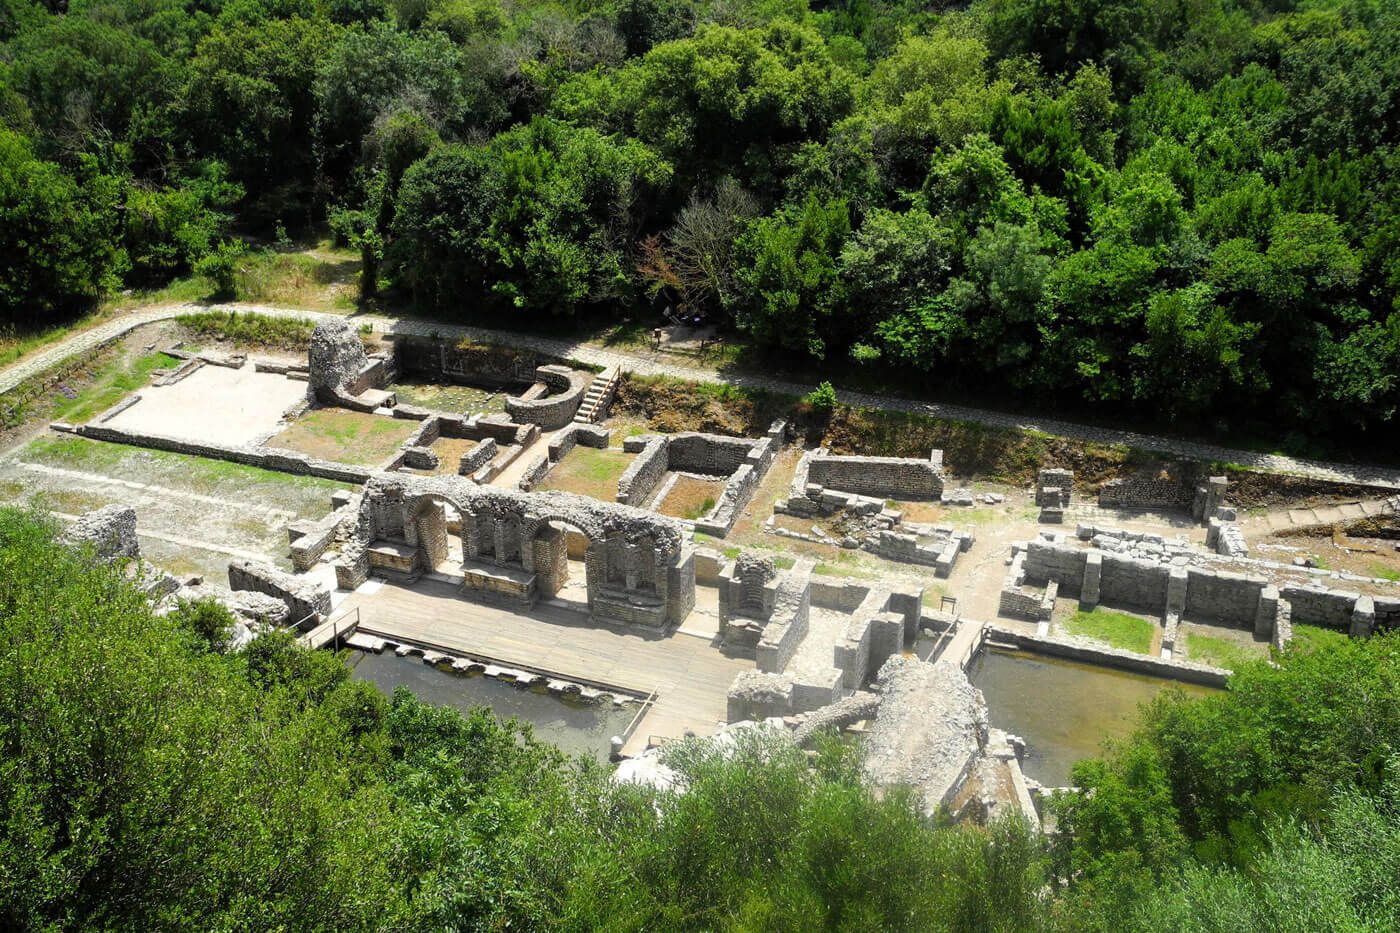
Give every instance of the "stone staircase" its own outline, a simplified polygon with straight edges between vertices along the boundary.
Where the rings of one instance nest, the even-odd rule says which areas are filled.
[[[1315,508],[1304,508],[1273,511],[1259,517],[1269,530],[1275,532],[1286,531],[1292,528],[1300,528],[1351,521],[1397,510],[1397,497],[1385,500],[1356,501]]]
[[[577,423],[594,423],[606,416],[620,380],[620,366],[616,365],[606,368],[595,376],[586,393],[584,399],[573,420]]]

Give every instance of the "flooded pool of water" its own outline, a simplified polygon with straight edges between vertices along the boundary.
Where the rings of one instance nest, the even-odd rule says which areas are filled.
[[[1219,692],[1209,688],[1027,653],[986,649],[974,661],[968,676],[986,697],[991,725],[1021,737],[1028,743],[1023,768],[1029,776],[1049,786],[1068,785],[1072,764],[1081,759],[1101,755],[1104,740],[1128,735],[1139,723],[1139,708],[1168,686],[1180,688],[1187,696],[1199,696]]]
[[[635,714],[637,707],[571,703],[545,693],[537,693],[485,676],[464,676],[437,670],[415,657],[399,657],[390,651],[380,654],[352,652],[347,662],[351,665],[353,679],[372,683],[388,696],[401,685],[426,702],[468,711],[476,706],[489,706],[500,719],[514,717],[531,724],[536,738],[555,745],[568,754],[587,754],[602,760],[608,756],[610,736],[621,734]]]

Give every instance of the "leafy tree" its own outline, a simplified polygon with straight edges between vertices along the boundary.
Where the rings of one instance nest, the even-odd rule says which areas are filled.
[[[813,197],[800,207],[754,221],[736,245],[743,260],[738,277],[738,293],[732,303],[739,326],[765,344],[822,359],[828,350],[829,326],[844,297],[836,263],[849,228],[848,210],[843,202],[820,203]]]
[[[636,142],[616,143],[595,132],[541,119],[498,137],[486,147],[444,147],[410,168],[403,180],[394,228],[399,275],[428,302],[438,305],[464,287],[500,309],[529,308],[564,313],[625,291],[630,286],[619,248],[640,198],[669,179],[669,166]]]
[[[11,322],[38,323],[53,313],[67,313],[88,303],[116,286],[127,261],[120,245],[117,207],[120,202],[120,182],[99,172],[91,156],[80,157],[78,178],[65,173],[59,166],[36,157],[27,139],[0,129],[0,263],[0,316]]]
[[[310,207],[316,160],[311,129],[318,106],[313,86],[322,58],[327,55],[336,32],[325,24],[298,18],[222,24],[201,41],[189,65],[189,78],[175,109],[190,146],[196,151],[219,159],[228,164],[231,178],[245,189],[247,201],[241,206],[245,217],[269,226],[274,219],[306,217]]]

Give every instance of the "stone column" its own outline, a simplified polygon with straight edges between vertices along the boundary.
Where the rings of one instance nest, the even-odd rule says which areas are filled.
[[[1273,640],[1275,623],[1277,618],[1280,595],[1278,588],[1271,584],[1265,586],[1260,593],[1254,621],[1254,633],[1256,638]]]
[[[1093,607],[1099,602],[1102,567],[1102,552],[1096,549],[1091,549],[1086,554],[1083,579],[1080,595],[1080,603],[1087,607]]]
[[[1354,605],[1351,621],[1350,634],[1352,638],[1368,638],[1373,634],[1375,622],[1374,602],[1371,596],[1365,595],[1359,597]]]
[[[494,563],[498,566],[504,566],[506,562],[504,557],[506,542],[506,524],[504,520],[498,518],[492,520],[491,526],[494,542]]]
[[[1186,599],[1188,578],[1186,569],[1182,567],[1172,567],[1169,574],[1167,589],[1166,612],[1179,615],[1184,612]]]
[[[606,544],[602,541],[590,539],[585,554],[585,574],[589,611],[593,610],[596,598],[606,584]]]

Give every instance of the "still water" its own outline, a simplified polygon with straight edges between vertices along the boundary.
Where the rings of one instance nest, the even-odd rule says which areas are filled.
[[[982,691],[989,709],[989,724],[1025,739],[1027,746],[1023,767],[1027,775],[1049,786],[1064,786],[1070,782],[1070,768],[1077,759],[1100,756],[1105,739],[1120,738],[1132,732],[1139,722],[1139,707],[1167,687],[1179,688],[1188,696],[1208,695],[1219,691],[1204,687],[1021,652],[987,649],[980,652],[969,671],[970,681]]]
[[[463,676],[438,670],[413,657],[399,657],[389,650],[381,654],[354,652],[349,656],[353,679],[372,683],[388,696],[401,685],[427,703],[451,706],[466,712],[476,706],[489,706],[500,719],[513,717],[531,724],[536,738],[557,746],[567,754],[587,754],[604,761],[608,755],[610,736],[622,734],[637,710],[635,704],[618,709],[611,704],[599,705],[575,703],[482,676]]]

